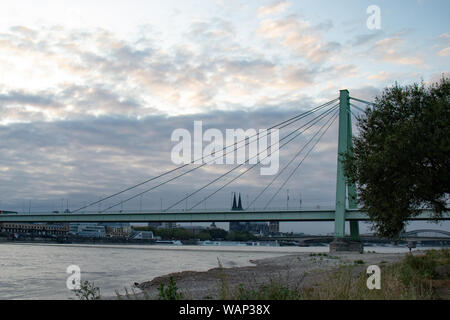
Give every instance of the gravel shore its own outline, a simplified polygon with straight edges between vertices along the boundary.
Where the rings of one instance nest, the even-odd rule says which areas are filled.
[[[204,272],[187,271],[160,276],[146,282],[135,285],[137,292],[144,291],[148,297],[156,299],[158,295],[158,289],[161,284],[167,284],[171,276],[172,277],[180,291],[184,293],[186,299],[214,299],[218,297],[221,278],[225,280],[230,289],[242,284],[246,288],[256,288],[272,279],[281,281],[290,286],[299,288],[312,286],[325,279],[327,275],[342,265],[354,264],[358,260],[361,270],[369,265],[390,264],[401,260],[405,257],[405,253],[366,253],[362,254],[356,253],[341,253],[325,254],[303,253],[251,261],[255,266],[228,268],[214,268]],[[421,253],[417,250],[414,254]],[[138,293],[137,298],[142,296]]]

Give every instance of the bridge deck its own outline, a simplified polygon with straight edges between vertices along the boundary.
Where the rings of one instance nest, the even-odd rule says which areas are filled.
[[[66,222],[218,222],[241,221],[334,221],[335,217],[335,210],[313,210],[311,211],[235,211],[213,212],[154,212],[140,213],[132,212],[126,213],[122,212],[104,213],[42,213],[20,214],[4,214],[0,215],[0,223],[5,222]],[[349,221],[365,221],[370,220],[365,213],[358,210],[347,210],[345,219]],[[430,210],[425,210],[418,216],[409,220],[430,220],[432,215]],[[446,212],[443,216],[442,220],[450,220],[450,212]]]

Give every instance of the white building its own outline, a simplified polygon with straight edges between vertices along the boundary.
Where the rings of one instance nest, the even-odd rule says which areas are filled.
[[[132,239],[135,240],[150,240],[154,239],[154,235],[152,231],[135,231],[132,235]]]
[[[106,231],[105,226],[100,225],[96,223],[71,223],[70,226],[69,230],[69,234],[75,235],[83,237],[100,238],[104,238],[106,235]]]

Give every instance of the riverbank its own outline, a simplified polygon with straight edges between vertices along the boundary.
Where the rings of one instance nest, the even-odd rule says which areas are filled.
[[[312,288],[318,285],[343,267],[350,266],[355,275],[365,271],[368,265],[388,266],[402,261],[408,255],[404,253],[376,253],[368,252],[363,254],[357,253],[337,253],[333,254],[323,253],[300,253],[278,257],[250,261],[255,265],[246,267],[228,268],[222,268],[218,260],[218,267],[204,272],[187,271],[160,276],[146,282],[136,284],[133,291],[141,292],[131,296],[122,295],[118,298],[135,298],[158,299],[160,285],[167,285],[172,277],[179,292],[183,294],[184,298],[197,300],[206,299],[217,299],[231,297],[238,291],[255,292],[264,285],[276,283],[286,289],[299,290]],[[413,256],[423,255],[425,251],[414,251]]]

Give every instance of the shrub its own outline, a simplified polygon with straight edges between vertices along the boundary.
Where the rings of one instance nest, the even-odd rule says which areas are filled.
[[[172,276],[171,278],[170,276],[169,283],[167,287],[167,289],[162,283],[158,289],[159,293],[158,298],[160,300],[181,300],[185,297],[182,293],[178,292],[178,290]]]
[[[73,290],[75,294],[79,300],[96,300],[100,299],[100,288],[96,287],[94,283],[91,283],[87,280],[80,284],[80,289],[77,289]]]

